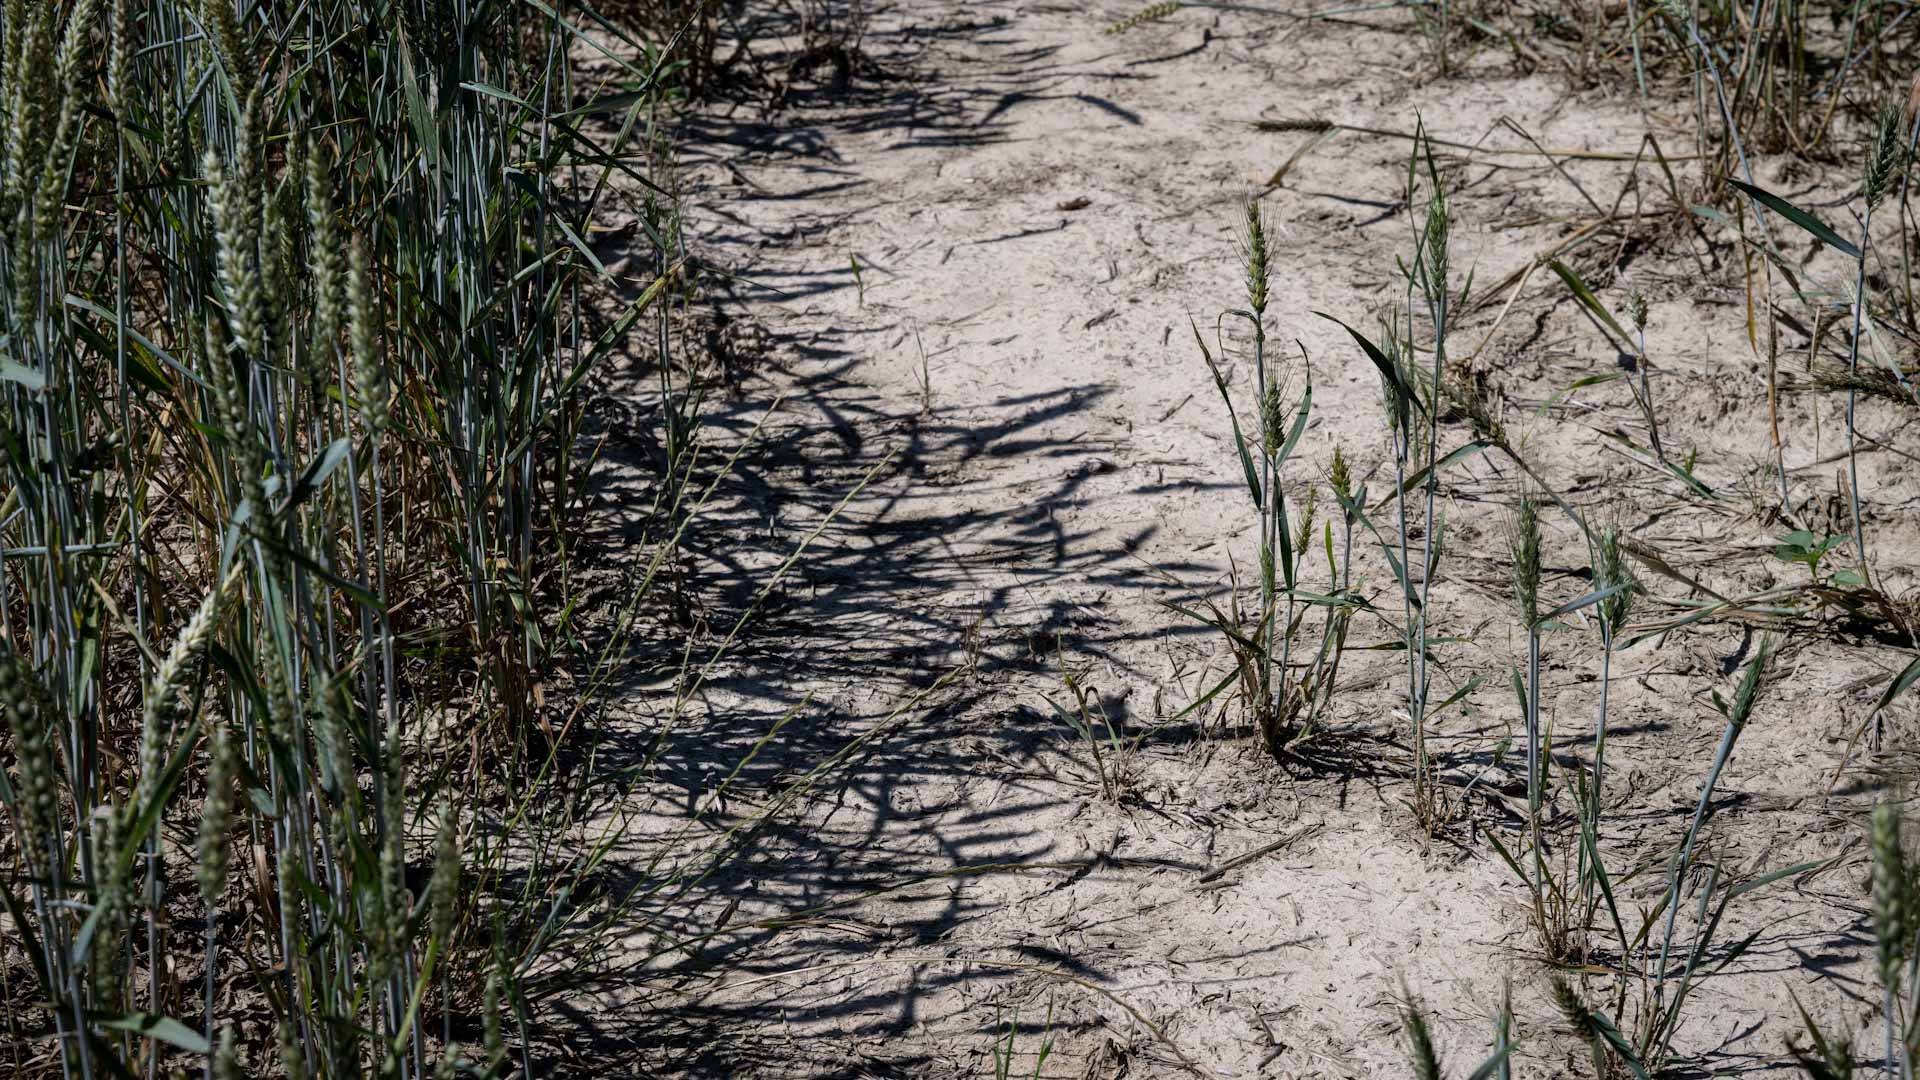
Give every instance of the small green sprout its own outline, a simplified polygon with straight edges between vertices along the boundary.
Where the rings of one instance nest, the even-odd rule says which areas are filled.
[[[1778,544],[1774,550],[1775,557],[1785,561],[1801,563],[1807,566],[1811,577],[1817,584],[1820,580],[1819,564],[1832,549],[1845,541],[1846,536],[1832,535],[1820,538],[1808,530],[1796,530],[1777,538]],[[1845,585],[1863,584],[1859,574],[1849,570],[1840,570],[1833,574],[1831,580],[1834,584]]]

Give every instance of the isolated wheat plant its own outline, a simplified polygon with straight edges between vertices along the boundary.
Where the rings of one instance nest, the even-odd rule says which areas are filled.
[[[1535,919],[1543,938],[1558,938],[1550,929],[1556,904],[1550,897],[1551,882],[1546,878],[1544,844],[1540,821],[1544,797],[1544,751],[1539,711],[1542,559],[1542,541],[1538,501],[1525,492],[1514,505],[1507,533],[1512,580],[1521,623],[1527,633],[1527,664],[1523,696],[1525,740],[1528,871]]]
[[[1874,211],[1906,170],[1906,143],[1902,111],[1890,102],[1879,111],[1861,185],[1865,206],[1856,258],[1847,367],[1850,380],[1858,380],[1860,341],[1867,315],[1867,268]],[[1855,384],[1848,386],[1846,412],[1849,503],[1856,561],[1863,582],[1872,584],[1860,503],[1856,415],[1859,392]]]
[[[1617,642],[1631,615],[1639,586],[1622,541],[1621,529],[1611,524],[1596,531],[1593,554],[1593,585],[1602,596],[1595,604],[1595,617],[1601,647],[1598,699],[1596,707],[1590,780],[1583,803],[1582,902],[1589,919],[1594,909],[1594,871],[1587,863],[1589,852],[1598,850],[1600,826],[1605,807],[1605,758],[1612,661]]]
[[[1239,231],[1246,306],[1224,314],[1248,323],[1252,336],[1252,432],[1245,430],[1231,380],[1195,326],[1195,340],[1228,413],[1241,475],[1257,520],[1256,566],[1259,602],[1251,632],[1244,628],[1237,599],[1229,601],[1229,611],[1202,615],[1180,607],[1173,608],[1214,628],[1226,639],[1237,669],[1203,699],[1237,678],[1256,726],[1270,752],[1278,757],[1307,732],[1338,659],[1338,613],[1350,603],[1344,596],[1308,592],[1300,587],[1318,520],[1318,489],[1308,485],[1298,498],[1298,516],[1290,514],[1284,470],[1304,431],[1312,408],[1312,378],[1304,355],[1298,367],[1302,389],[1292,398],[1287,373],[1269,351],[1266,321],[1271,295],[1272,251],[1264,216],[1257,200],[1246,203]],[[1305,673],[1295,677],[1293,648],[1303,620],[1303,607],[1326,606],[1330,616],[1322,623],[1322,641]]]

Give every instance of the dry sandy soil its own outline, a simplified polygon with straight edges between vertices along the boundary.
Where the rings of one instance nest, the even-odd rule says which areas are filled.
[[[1505,509],[1519,487],[1507,461],[1480,454],[1444,473],[1449,556],[1433,586],[1441,695],[1484,676],[1435,736],[1456,816],[1429,838],[1407,808],[1403,665],[1382,622],[1357,622],[1327,731],[1286,763],[1271,760],[1231,707],[1167,722],[1226,669],[1219,639],[1163,605],[1226,595],[1230,562],[1252,566],[1254,537],[1225,414],[1189,330],[1240,304],[1239,207],[1308,136],[1256,130],[1253,121],[1309,117],[1477,145],[1444,157],[1457,225],[1454,264],[1475,290],[1453,337],[1550,483],[1595,520],[1612,520],[1706,590],[1746,596],[1806,573],[1771,554],[1781,522],[1767,436],[1765,362],[1748,341],[1746,264],[1725,228],[1675,213],[1655,167],[1622,160],[1542,159],[1499,120],[1510,117],[1548,149],[1635,151],[1651,129],[1671,155],[1693,148],[1688,111],[1643,116],[1628,85],[1575,86],[1565,72],[1518,73],[1492,49],[1437,79],[1403,12],[1316,23],[1193,9],[1119,37],[1101,31],[1121,11],[1066,3],[917,1],[874,12],[846,90],[799,83],[776,104],[722,101],[689,115],[682,144],[691,248],[714,266],[712,333],[732,390],[708,414],[737,436],[779,401],[692,558],[707,619],[723,632],[776,562],[821,530],[680,722],[689,748],[662,759],[663,829],[702,801],[786,709],[800,708],[714,813],[736,821],[765,808],[782,785],[860,737],[857,748],[763,831],[746,864],[714,878],[695,925],[824,910],[713,951],[711,962],[595,1004],[609,1018],[672,1005],[674,1020],[625,1037],[642,1072],[719,1076],[992,1076],[996,1035],[1014,1020],[1013,1072],[1051,1076],[1405,1076],[1404,987],[1424,1001],[1452,1076],[1485,1057],[1504,984],[1512,983],[1518,1077],[1590,1076],[1586,1050],[1563,1032],[1519,884],[1486,837],[1517,846],[1518,757],[1496,751],[1522,724],[1507,675],[1525,654],[1507,575]],[[1839,620],[1796,619],[1711,806],[1706,849],[1732,881],[1817,858],[1828,865],[1734,901],[1677,1040],[1681,1072],[1786,1075],[1793,1000],[1877,1047],[1862,821],[1885,760],[1850,742],[1901,654]],[[1323,482],[1339,445],[1381,498],[1393,472],[1374,369],[1321,310],[1361,327],[1404,297],[1394,264],[1412,248],[1404,137],[1342,133],[1322,143],[1261,199],[1275,232],[1271,334],[1312,369],[1313,419],[1287,473],[1296,491]],[[1756,651],[1759,627],[1727,617],[1633,647],[1614,660],[1605,849],[1616,874],[1670,854],[1684,830],[1723,726],[1709,701]],[[1652,301],[1647,335],[1663,435],[1723,497],[1707,500],[1617,450],[1606,433],[1647,434],[1622,381],[1559,392],[1622,361],[1550,273],[1512,280],[1593,214],[1582,192],[1622,209],[1622,227],[1562,252],[1618,311],[1629,279]],[[1781,404],[1796,515],[1821,530],[1844,530],[1835,476],[1844,433],[1837,398],[1794,397]],[[1911,596],[1917,543],[1913,459],[1870,447],[1860,467],[1870,544],[1889,593]],[[1597,633],[1579,618],[1547,639],[1544,698],[1562,765],[1585,761],[1597,691]],[[1086,748],[1048,704],[1065,703],[1056,645],[1127,733],[1147,732],[1118,803],[1102,797]],[[1565,517],[1548,515],[1547,593],[1561,601],[1587,591],[1587,548]],[[1760,158],[1759,178],[1839,219],[1848,178]],[[1638,618],[1651,626],[1705,593],[1649,572]],[[1620,886],[1629,919],[1663,890],[1657,866]],[[1911,443],[1894,414],[1865,409],[1862,429],[1880,442]],[[1392,595],[1378,550],[1357,542],[1368,595]],[[658,724],[666,706],[642,687],[625,704],[634,724]],[[1829,252],[1812,260],[1810,277],[1834,285],[1847,271]],[[1249,364],[1228,340],[1237,394],[1248,395]],[[1805,332],[1780,325],[1782,355],[1803,356]],[[1886,738],[1901,746],[1915,717],[1902,703]],[[1471,438],[1450,419],[1442,449]]]

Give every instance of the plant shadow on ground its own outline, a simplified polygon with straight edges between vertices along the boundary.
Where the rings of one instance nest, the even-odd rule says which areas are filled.
[[[542,1002],[563,1020],[552,1054],[608,1062],[641,1048],[680,1070],[711,1076],[794,1062],[792,1048],[756,1048],[731,1035],[758,1017],[751,995],[712,995],[701,987],[872,958],[879,946],[930,946],[988,907],[938,883],[958,867],[1048,863],[1065,885],[1107,857],[1069,853],[1033,823],[1087,796],[1063,785],[1021,784],[1019,795],[983,804],[970,796],[982,779],[1050,776],[1042,758],[1077,737],[1044,709],[1006,703],[1009,682],[1057,672],[1058,654],[1125,667],[1128,647],[1146,639],[1081,594],[1167,589],[1161,577],[1205,570],[1199,563],[1149,566],[1132,557],[1154,525],[1071,528],[1053,514],[1102,471],[1105,441],[1055,437],[1046,428],[1111,396],[1109,384],[1003,396],[965,414],[938,403],[901,402],[860,381],[860,366],[889,326],[770,337],[702,408],[706,467],[689,487],[718,486],[681,545],[696,605],[696,646],[684,654],[660,612],[647,613],[607,692],[608,709],[592,709],[564,759],[589,815],[638,820],[566,902],[578,909],[644,895],[609,928],[581,938],[557,967],[593,973],[551,984]],[[818,178],[792,193],[741,188],[700,205],[728,225],[701,238],[697,256],[719,267],[713,305],[794,304],[860,287],[850,267],[811,272],[761,261],[760,249],[803,245],[843,221],[809,213],[806,201],[856,186],[837,166],[836,139],[897,131],[897,148],[982,146],[1006,138],[1012,110],[1051,91],[1056,50],[1005,41],[1006,20],[989,17],[866,37],[863,48],[885,77],[782,93],[784,108],[748,120],[749,99],[685,119],[676,149],[688,164],[752,153]],[[589,546],[607,568],[644,559],[663,532],[649,514],[663,473],[662,408],[642,354],[601,418],[596,504],[613,509]],[[782,1009],[792,1023],[836,1022],[854,1036],[898,1035],[926,1019],[920,999],[966,983],[1018,981],[1019,973],[936,966],[914,972],[904,995],[895,981],[815,1007],[789,998]],[[922,87],[909,72],[928,39],[943,36],[991,47],[994,63],[971,81]],[[918,881],[948,895],[929,902],[919,886],[884,929],[821,918],[781,919]],[[656,893],[680,849],[710,845],[735,828],[724,858]],[[779,234],[764,233],[730,207],[773,199],[794,203]],[[1050,478],[1039,490],[995,477],[1000,463],[1048,461]],[[858,740],[860,745],[787,804],[789,786]],[[752,366],[781,365],[782,406],[768,418],[773,388]],[[1026,957],[1104,983],[1100,970],[1053,957]],[[787,575],[769,588],[783,559],[825,523]],[[848,1076],[926,1064],[905,1059],[849,1067]],[[697,675],[739,622],[740,633],[704,680]],[[724,473],[713,464],[749,438],[749,449]],[[674,949],[725,924],[741,932]],[[1167,742],[1191,741],[1191,726],[1167,727]],[[1152,638],[1198,636],[1201,627],[1175,627]],[[646,1007],[656,993],[673,997],[673,1009]]]

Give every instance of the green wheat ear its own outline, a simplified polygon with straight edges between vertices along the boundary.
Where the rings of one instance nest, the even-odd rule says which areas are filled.
[[[1555,974],[1552,979],[1551,986],[1554,1004],[1562,1016],[1568,1030],[1588,1045],[1596,1076],[1607,1076],[1609,1071],[1606,1066],[1605,1042],[1599,1022],[1595,1015],[1582,999],[1579,993],[1565,977]]]
[[[1605,622],[1610,633],[1617,634],[1624,627],[1631,612],[1638,584],[1621,542],[1621,530],[1616,526],[1607,526],[1600,534],[1596,585],[1601,588],[1619,586],[1619,590],[1602,601],[1598,607],[1600,616]]]
[[[1402,1022],[1413,1072],[1417,1080],[1442,1080],[1443,1068],[1433,1041],[1430,1028],[1417,999],[1408,994],[1403,1013]]]
[[[1164,2],[1154,4],[1142,9],[1137,12],[1110,25],[1105,32],[1109,34],[1120,34],[1147,23],[1163,20],[1176,12],[1185,5],[1177,0],[1164,0]]]
[[[1878,969],[1883,985],[1891,985],[1903,960],[1912,931],[1912,910],[1908,869],[1903,856],[1900,835],[1900,816],[1897,804],[1882,801],[1872,812],[1870,838],[1873,858],[1871,877],[1872,919],[1875,932]]]
[[[1900,105],[1889,103],[1881,109],[1877,118],[1875,136],[1869,155],[1864,183],[1864,194],[1870,208],[1877,206],[1890,188],[1897,172],[1904,169],[1903,113]]]
[[[1258,315],[1263,315],[1267,307],[1269,294],[1270,268],[1266,228],[1260,204],[1257,200],[1250,200],[1245,206],[1244,251],[1246,281],[1249,306]]]
[[[1539,622],[1538,596],[1542,573],[1541,560],[1541,542],[1538,502],[1527,492],[1513,507],[1508,536],[1515,590],[1524,624],[1530,628]]]
[[[131,900],[131,890],[128,872],[130,867],[118,858],[126,819],[112,800],[94,810],[93,819],[92,875],[96,891],[94,916],[98,921],[89,956],[97,996],[103,1003],[112,1003],[119,999],[122,987],[121,959],[117,943],[126,932]]]

